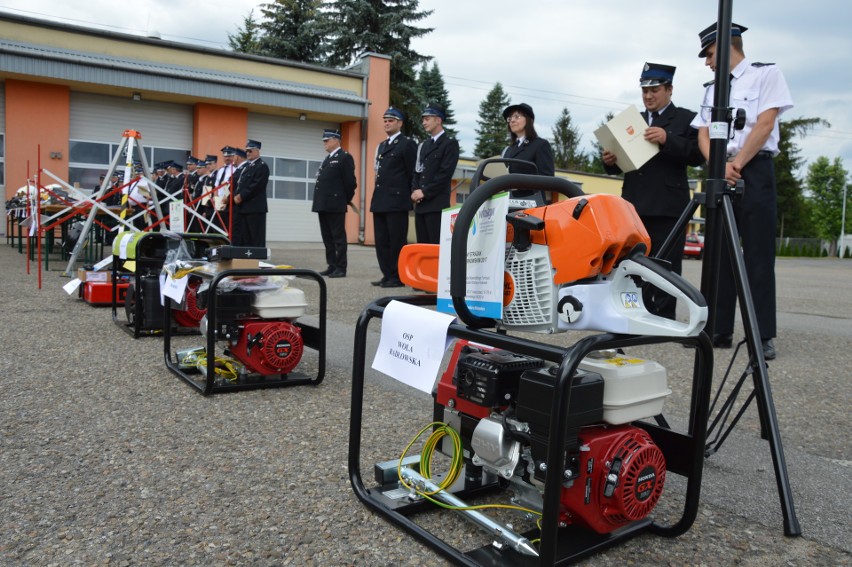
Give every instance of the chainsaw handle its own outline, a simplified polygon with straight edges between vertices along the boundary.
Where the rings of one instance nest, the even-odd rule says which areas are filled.
[[[466,198],[457,216],[450,249],[450,293],[455,311],[461,320],[467,325],[474,328],[483,328],[496,326],[494,319],[475,316],[469,309],[465,302],[466,293],[468,228],[470,227],[479,208],[496,194],[514,189],[535,190],[547,192],[557,192],[570,198],[584,195],[581,189],[575,184],[563,178],[520,174],[508,174],[491,179],[479,186]]]
[[[636,254],[628,258],[637,264],[646,268],[658,276],[651,283],[665,291],[671,293],[675,290],[680,291],[686,298],[699,307],[707,307],[706,300],[701,292],[680,275],[663,267],[653,259],[640,254]],[[634,271],[628,269],[628,274],[640,275]]]

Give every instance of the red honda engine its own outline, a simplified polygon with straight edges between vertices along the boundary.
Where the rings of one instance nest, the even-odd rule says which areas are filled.
[[[580,475],[572,487],[563,489],[561,499],[566,515],[565,522],[584,525],[599,533],[608,533],[628,523],[646,517],[656,505],[663,491],[666,473],[664,456],[645,431],[634,426],[620,426],[614,427],[600,426],[583,429],[579,435],[582,445],[580,461]]]
[[[230,354],[246,366],[249,371],[265,375],[288,374],[296,367],[302,357],[304,345],[300,328],[290,322],[260,319],[248,319],[240,322],[241,326],[237,343],[229,348]]]

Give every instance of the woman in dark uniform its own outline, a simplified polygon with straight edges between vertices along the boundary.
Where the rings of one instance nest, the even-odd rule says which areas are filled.
[[[538,136],[534,127],[535,116],[532,107],[525,103],[508,106],[503,112],[503,117],[507,120],[508,128],[512,142],[502,153],[502,157],[530,162],[536,166],[511,163],[508,166],[509,173],[527,174],[553,176],[555,171],[553,153],[548,141]],[[544,196],[539,191],[512,190],[511,198],[517,200],[531,200],[540,195],[541,200],[536,199],[538,204],[545,204]]]

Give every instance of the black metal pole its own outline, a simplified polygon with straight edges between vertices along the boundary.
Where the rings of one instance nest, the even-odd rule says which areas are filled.
[[[730,91],[730,46],[732,11],[732,0],[720,0],[717,22],[715,88],[713,106],[711,111],[710,142],[708,164],[708,176],[703,185],[705,196],[705,255],[701,280],[701,290],[708,303],[708,322],[705,329],[712,339],[715,328],[719,268],[721,260],[722,231],[719,226],[718,206],[723,194],[728,190],[725,176],[728,133],[728,107]]]
[[[749,350],[760,421],[764,434],[769,441],[784,522],[784,535],[797,536],[802,533],[794,508],[790,484],[765,362],[744,260],[739,244],[739,237],[731,201],[736,192],[735,188],[729,187],[725,179],[727,145],[731,123],[729,115],[732,0],[720,0],[717,22],[715,55],[716,59],[715,88],[709,136],[708,178],[703,186],[706,195],[705,256],[700,287],[708,303],[708,322],[705,330],[712,336],[715,330],[717,298],[722,245],[727,245],[737,287],[739,304]]]

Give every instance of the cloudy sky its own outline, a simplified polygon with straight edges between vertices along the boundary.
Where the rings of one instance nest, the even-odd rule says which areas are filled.
[[[611,0],[604,2],[569,0],[490,1],[420,0],[421,9],[434,11],[421,25],[435,30],[414,44],[416,51],[433,57],[443,74],[458,122],[462,147],[469,156],[475,144],[479,103],[499,80],[514,102],[526,102],[535,108],[538,133],[550,137],[551,127],[563,108],[567,107],[580,130],[584,147],[592,144],[593,131],[608,111],[618,112],[630,104],[642,107],[638,79],[644,61],[676,65],[674,103],[697,111],[703,92],[702,84],[714,77],[698,56],[698,32],[716,19],[719,10],[715,0]],[[831,123],[831,128],[818,128],[798,143],[808,161],[822,155],[843,158],[846,169],[852,171],[852,75],[850,71],[852,3],[833,0],[811,0],[807,3],[770,0],[734,0],[732,20],[750,28],[744,36],[746,55],[753,61],[777,63],[784,71],[796,105],[785,117],[820,117]],[[163,39],[193,43],[207,47],[226,47],[228,33],[234,33],[250,10],[263,3],[258,0],[207,0],[203,3],[189,0],[73,0],[62,4],[53,0],[0,0],[0,9],[16,14],[129,33],[159,32]]]

